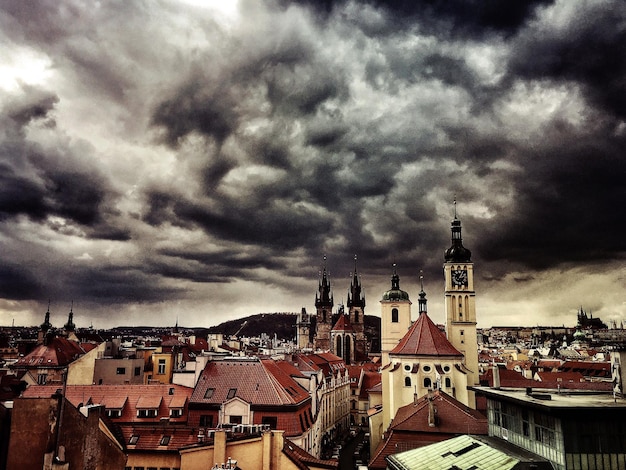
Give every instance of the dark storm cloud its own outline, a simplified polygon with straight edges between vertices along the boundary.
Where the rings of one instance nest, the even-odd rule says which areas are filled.
[[[127,239],[126,229],[107,226],[105,219],[114,212],[110,205],[110,200],[113,194],[104,176],[94,167],[85,162],[92,155],[79,155],[81,151],[89,152],[87,148],[66,146],[61,148],[55,147],[46,148],[30,140],[27,135],[29,131],[40,129],[54,131],[54,107],[59,101],[57,96],[44,90],[24,85],[21,94],[13,95],[0,110],[0,122],[3,126],[4,138],[0,145],[0,166],[3,170],[0,175],[0,219],[24,215],[40,222],[50,215],[66,218],[85,227],[95,229],[88,235],[96,237]]]
[[[422,29],[439,35],[448,31],[459,36],[480,36],[491,32],[514,33],[530,19],[534,18],[536,7],[553,4],[553,0],[511,0],[504,2],[497,0],[430,0],[422,1],[400,0],[371,0],[359,3],[361,7],[368,6],[383,10],[388,16],[387,21],[373,21],[361,12],[356,23],[370,35],[397,34],[399,24],[406,28],[419,24]],[[283,6],[295,3],[305,5],[321,13],[321,18],[327,18],[332,11],[343,10],[349,2],[343,0],[331,1],[299,0],[295,2],[282,1]]]
[[[507,259],[523,263],[532,268],[541,269],[567,262],[586,262],[602,259],[609,260],[626,251],[626,242],[620,234],[626,229],[624,218],[616,215],[620,202],[626,199],[626,188],[622,179],[626,172],[626,161],[623,157],[624,138],[587,139],[564,133],[561,141],[576,140],[567,146],[567,155],[563,155],[564,147],[560,145],[538,150],[533,154],[524,155],[528,161],[523,177],[517,183],[519,196],[508,215],[501,214],[502,225],[488,229],[490,236],[480,242],[478,249],[486,259]]]
[[[328,222],[325,217],[317,215],[303,207],[299,207],[288,201],[274,199],[262,204],[261,200],[257,201],[254,206],[244,207],[234,201],[225,201],[223,211],[216,211],[192,202],[176,202],[174,206],[174,214],[183,220],[192,222],[206,231],[220,238],[242,242],[259,244],[263,246],[271,246],[277,249],[292,249],[308,244],[322,236],[323,228],[328,227]]]
[[[626,62],[623,57],[626,46],[626,31],[623,27],[626,16],[626,9],[621,1],[616,1],[584,4],[581,9],[575,10],[567,29],[551,29],[546,25],[535,25],[533,29],[515,41],[514,54],[510,61],[509,72],[513,79],[550,80],[574,83],[581,86],[592,103],[602,109],[609,110],[622,120],[626,115]]]
[[[512,283],[530,285],[543,279],[537,270],[613,260],[625,253],[618,202],[624,200],[624,66],[623,10],[618,3],[579,3],[540,1],[489,1],[242,2],[236,12],[226,13],[180,3],[105,2],[97,7],[67,2],[10,3],[0,6],[0,45],[17,46],[11,58],[30,52],[48,66],[45,86],[18,85],[7,92],[0,113],[0,226],[3,252],[10,253],[0,276],[3,298],[70,297],[117,306],[111,317],[122,318],[126,303],[172,304],[193,299],[232,314],[233,306],[272,288],[300,294],[309,280],[313,292],[322,255],[326,253],[339,292],[344,290],[357,253],[359,273],[387,285],[394,260],[413,285],[421,268],[430,279],[439,279],[456,198],[466,241],[485,281],[495,285],[516,269]]]
[[[27,267],[18,265],[8,264],[6,258],[0,265],[0,297],[17,300],[27,300],[40,297],[44,292],[44,285],[37,280],[32,272]]]

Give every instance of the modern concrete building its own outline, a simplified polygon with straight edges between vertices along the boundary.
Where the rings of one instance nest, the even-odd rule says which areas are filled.
[[[500,438],[529,451],[550,461],[556,470],[598,469],[615,470],[626,468],[626,401],[610,394],[555,390],[551,391],[515,390],[509,390],[486,387],[475,387],[476,393],[486,396],[489,428],[489,435]]]

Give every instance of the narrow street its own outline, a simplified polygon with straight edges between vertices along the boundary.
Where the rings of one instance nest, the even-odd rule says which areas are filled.
[[[364,432],[360,431],[354,437],[347,440],[340,453],[339,466],[340,470],[348,470],[355,469],[356,461],[358,460],[362,461],[361,465],[367,465],[367,456],[363,454],[367,449],[363,444]],[[358,448],[359,452],[355,457],[355,452]]]

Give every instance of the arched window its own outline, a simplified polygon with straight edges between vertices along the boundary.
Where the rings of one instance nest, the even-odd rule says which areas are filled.
[[[411,378],[409,377],[405,377],[405,386],[410,387],[411,385]]]
[[[342,338],[339,334],[336,339],[336,350],[335,354],[338,356],[343,358],[343,351],[342,342]]]
[[[393,308],[392,311],[392,320],[390,320],[394,323],[397,323],[398,321],[398,310],[397,308]]]
[[[445,380],[445,386],[446,388],[450,388],[451,386],[451,379],[448,377],[446,377]]]
[[[325,322],[326,322],[326,310],[322,310],[322,321]]]
[[[357,310],[355,310],[354,315],[354,319],[355,323],[358,323],[359,321],[359,311]]]
[[[432,386],[432,382],[431,379],[427,377],[428,378],[424,378],[423,384],[424,382],[424,388],[429,388],[429,390]]]

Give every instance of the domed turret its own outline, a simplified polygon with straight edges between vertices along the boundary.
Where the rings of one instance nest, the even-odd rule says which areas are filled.
[[[382,301],[390,301],[409,300],[409,294],[406,292],[400,289],[399,282],[399,277],[396,270],[396,265],[394,262],[393,269],[393,273],[391,281],[391,289],[385,292],[382,297]]]

